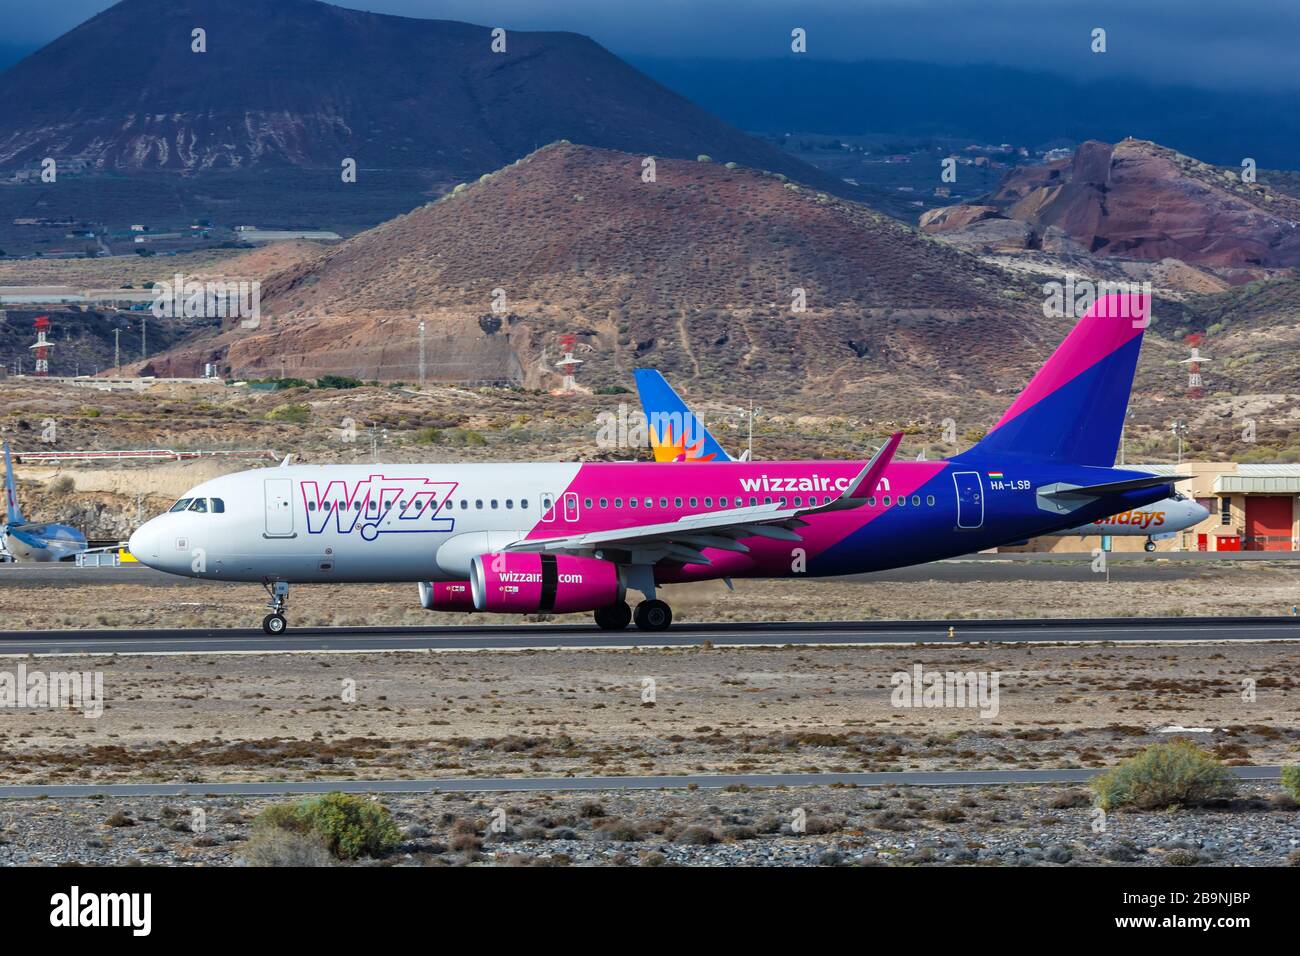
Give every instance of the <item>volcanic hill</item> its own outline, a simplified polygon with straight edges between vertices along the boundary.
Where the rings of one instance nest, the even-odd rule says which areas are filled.
[[[412,381],[418,372],[416,320],[425,320],[429,381],[505,381],[543,389],[560,384],[554,366],[562,333],[575,333],[586,386],[628,384],[631,367],[655,365],[680,381],[734,392],[741,383],[768,393],[833,395],[866,379],[872,396],[887,396],[891,384],[906,384],[912,403],[932,385],[989,387],[1018,381],[1017,361],[1038,362],[1066,325],[1043,317],[1037,290],[968,255],[862,206],[754,170],[698,161],[661,160],[648,183],[638,155],[557,143],[467,187],[289,267],[264,282],[262,327],[248,331],[237,326],[152,363],[158,372],[185,374],[211,360],[238,376],[343,374],[362,378]]]

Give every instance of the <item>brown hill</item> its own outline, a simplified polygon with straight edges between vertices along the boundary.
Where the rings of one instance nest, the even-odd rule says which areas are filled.
[[[1009,242],[1028,249],[1069,247],[1069,243],[1096,256],[1146,260],[1174,259],[1227,271],[1300,266],[1300,199],[1261,183],[1242,183],[1240,171],[1210,166],[1153,143],[1129,139],[1115,145],[1092,141],[1082,144],[1071,158],[1045,165],[1012,169],[996,192],[976,202],[929,211],[920,219],[923,232],[952,236],[968,246],[987,236],[987,247],[1005,249]]]
[[[849,186],[730,126],[645,76],[587,37],[572,33],[506,31],[504,52],[492,51],[492,26],[368,13],[307,0],[121,0],[0,75],[0,167],[34,167],[48,156],[96,171],[216,173],[287,168],[331,170],[337,186],[341,160],[354,157],[363,174],[354,193],[385,170],[430,170],[436,183],[450,185],[500,167],[560,138],[650,155],[694,158],[700,154],[783,172],[831,190],[849,191]],[[192,30],[206,29],[207,52],[192,52]]]
[[[754,171],[704,162],[661,160],[655,182],[643,182],[641,156],[558,143],[436,202],[370,230],[266,281],[263,326],[250,332],[237,328],[153,364],[160,371],[182,372],[214,359],[239,376],[346,374],[364,379],[414,380],[418,373],[417,318],[426,320],[428,379],[444,381],[511,381],[539,388],[558,385],[553,365],[560,333],[578,333],[583,382],[590,386],[627,384],[630,367],[654,365],[683,380],[736,391],[738,379],[766,392],[831,395],[869,379],[872,397],[895,399],[889,385],[907,385],[914,406],[918,391],[964,382],[976,388],[1018,383],[1022,370],[1007,376],[1009,364],[1039,360],[1063,326],[1042,319],[1040,295],[997,270],[873,211]],[[806,294],[806,312],[791,311],[795,288]],[[491,307],[497,289],[504,298],[498,312]]]

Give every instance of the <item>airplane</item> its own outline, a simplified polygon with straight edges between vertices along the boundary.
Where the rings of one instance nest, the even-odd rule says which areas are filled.
[[[1144,551],[1155,552],[1158,541],[1173,537],[1176,533],[1197,525],[1210,515],[1210,509],[1179,492],[1170,497],[1142,508],[1124,511],[1082,526],[1051,533],[1058,536],[1145,536]]]
[[[634,375],[656,462],[735,461],[722,447],[703,422],[680,397],[657,369],[636,369]],[[1170,497],[1141,509],[1135,509],[1108,516],[1083,526],[1052,532],[1054,536],[1145,536],[1144,550],[1154,552],[1157,541],[1172,538],[1176,533],[1199,524],[1209,516],[1210,510],[1179,492]]]
[[[79,553],[87,550],[88,544],[84,534],[71,526],[54,523],[39,524],[26,521],[22,514],[18,501],[9,444],[4,441],[6,512],[5,521],[0,531],[6,550],[16,559],[44,562],[71,560]]]
[[[666,630],[673,617],[659,590],[677,583],[752,577],[791,578],[855,574],[930,562],[1074,527],[1167,498],[1179,477],[1113,467],[1148,312],[1147,296],[1111,295],[1098,298],[990,431],[974,446],[944,461],[895,461],[902,433],[894,433],[867,461],[706,461],[679,468],[651,462],[293,465],[235,473],[201,483],[130,536],[131,555],[152,568],[187,577],[261,583],[270,597],[262,627],[269,635],[285,632],[289,586],[296,583],[416,582],[424,608],[513,614],[590,612],[601,629]],[[643,597],[632,611],[626,598],[631,591]]]

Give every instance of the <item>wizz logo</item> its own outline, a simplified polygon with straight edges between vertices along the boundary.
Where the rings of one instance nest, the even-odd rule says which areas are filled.
[[[457,486],[457,482],[437,482],[422,478],[391,478],[373,474],[367,479],[354,482],[330,481],[322,491],[317,482],[304,480],[300,484],[304,501],[308,531],[312,534],[322,534],[333,521],[334,530],[342,535],[358,531],[365,540],[374,540],[379,534],[445,532],[454,530],[454,518],[438,516]]]

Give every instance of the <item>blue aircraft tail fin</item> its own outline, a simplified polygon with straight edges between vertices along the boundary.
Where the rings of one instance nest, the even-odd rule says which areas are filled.
[[[9,445],[7,441],[3,443],[6,473],[5,480],[6,524],[15,525],[25,523],[18,501]]]
[[[634,375],[641,403],[647,420],[651,446],[657,462],[686,461],[732,461],[730,457],[657,369],[636,369]]]

